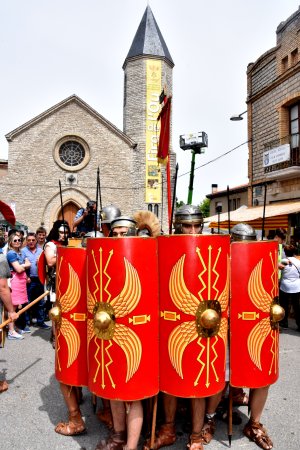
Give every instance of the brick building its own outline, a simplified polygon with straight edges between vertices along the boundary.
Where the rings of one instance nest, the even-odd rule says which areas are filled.
[[[288,223],[292,234],[294,227],[298,228],[300,223],[298,213],[288,214],[288,202],[300,202],[300,159],[299,148],[300,112],[300,7],[296,12],[278,26],[276,31],[277,39],[276,46],[267,51],[254,62],[248,65],[247,74],[247,102],[249,149],[249,165],[248,169],[249,177],[248,206],[258,206],[263,204],[264,196],[264,186],[267,186],[266,201],[267,205],[276,204],[280,205],[287,204]]]
[[[138,209],[151,209],[161,218],[166,228],[167,216],[167,208],[162,212],[162,204],[166,205],[166,189],[162,182],[163,169],[159,170],[156,159],[158,132],[156,120],[160,110],[159,96],[163,88],[167,89],[168,94],[172,94],[172,71],[174,64],[168,49],[149,6],[147,6],[123,66],[124,72],[124,130],[120,130],[77,96],[73,95],[48,109],[6,135],[9,144],[8,161],[0,161],[0,179],[1,199],[15,208],[17,220],[33,230],[43,223],[49,230],[54,220],[61,217],[61,210],[59,190],[59,180],[61,181],[65,218],[71,223],[77,210],[81,207],[85,207],[88,200],[95,198],[98,166],[100,170],[101,198],[103,206],[113,203],[119,206],[123,214],[130,214]],[[175,154],[171,154],[171,172],[175,168]]]

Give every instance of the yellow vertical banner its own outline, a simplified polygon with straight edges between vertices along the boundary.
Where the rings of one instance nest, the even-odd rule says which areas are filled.
[[[159,122],[157,122],[157,118],[161,108],[160,109],[159,97],[162,89],[161,86],[161,61],[152,59],[146,60],[146,178],[145,182],[146,186],[145,191],[145,203],[161,203],[161,174],[157,160],[157,151],[159,136]]]

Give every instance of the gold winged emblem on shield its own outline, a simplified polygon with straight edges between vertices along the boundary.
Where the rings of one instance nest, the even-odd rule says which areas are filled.
[[[270,370],[270,372],[274,363],[274,368],[276,371],[277,364],[278,344],[277,340],[278,336],[278,323],[284,316],[284,310],[277,304],[277,300],[266,291],[263,284],[262,275],[263,258],[256,265],[252,271],[248,283],[248,293],[251,301],[256,308],[265,313],[269,313],[268,316],[260,320],[252,329],[247,339],[248,352],[251,359],[258,369],[262,370],[262,366],[261,355],[263,346],[268,336],[271,335],[273,342],[272,346],[270,350],[273,355]],[[277,280],[276,273],[277,267],[273,264],[274,268],[272,278],[273,276],[273,290],[275,290],[275,285],[277,285]],[[258,319],[260,314],[255,314]]]
[[[213,298],[217,300],[221,307],[221,312],[225,311],[228,305],[229,285],[229,258],[227,258],[227,274],[225,287],[221,293],[217,287],[217,283],[219,276],[217,269],[217,264],[220,253],[220,248],[213,264],[206,264],[203,259],[199,247],[196,251],[204,269],[199,273],[198,278],[202,284],[202,288],[198,293],[198,298],[189,290],[185,282],[184,275],[185,254],[180,258],[173,267],[169,281],[169,291],[172,301],[177,308],[186,314],[194,316],[193,320],[183,322],[174,329],[170,334],[168,341],[168,350],[171,363],[178,374],[183,380],[183,369],[182,365],[183,355],[186,349],[192,342],[198,338],[198,343],[201,348],[201,353],[197,359],[201,366],[200,372],[194,384],[197,384],[206,364],[200,359],[205,348],[200,341],[204,339],[199,333],[197,323],[199,319],[199,309],[205,302],[203,295],[203,291],[207,289],[208,298]],[[227,335],[227,317],[222,317],[219,322],[219,326],[218,331],[215,337],[217,340],[220,337],[223,341],[226,349]],[[214,276],[214,281],[206,283],[202,277],[207,271],[210,281]],[[207,337],[208,344],[211,338]],[[214,360],[210,362],[213,367]],[[208,373],[207,375],[207,384],[208,382]],[[214,358],[218,357],[214,354]]]
[[[121,291],[115,298],[111,299],[111,295],[107,289],[111,279],[106,270],[113,252],[111,250],[109,257],[103,270],[99,270],[99,267],[103,267],[101,258],[101,264],[97,265],[94,258],[96,270],[93,279],[96,285],[95,291],[91,292],[88,285],[87,298],[87,305],[89,313],[93,315],[93,318],[88,318],[88,346],[93,338],[97,348],[94,357],[98,363],[98,367],[94,379],[96,379],[97,374],[104,359],[104,353],[109,357],[110,361],[105,366],[107,370],[112,361],[108,351],[113,341],[121,348],[125,355],[127,363],[126,382],[131,379],[138,369],[141,361],[142,351],[142,345],[139,337],[132,329],[123,324],[116,322],[116,319],[128,316],[137,306],[141,297],[141,283],[137,271],[129,261],[124,257],[125,272],[125,278],[124,285]],[[108,298],[106,302],[101,301],[102,297],[102,289],[103,284],[99,282],[103,274],[107,277],[107,283],[103,286],[103,291],[107,294]],[[104,341],[108,341],[108,346],[104,349]],[[101,354],[101,358],[97,359],[99,350]],[[97,297],[97,293],[100,298],[100,303]],[[100,252],[101,257],[102,259],[102,252]],[[101,343],[99,346],[99,338]],[[112,384],[114,383],[110,377]]]
[[[60,295],[60,271],[58,271],[57,280],[57,294],[56,307],[52,308],[54,309],[53,314],[56,314],[56,323],[58,338],[60,333],[64,338],[67,344],[68,352],[67,368],[69,368],[78,357],[80,346],[80,335],[74,326],[67,318],[62,316],[62,314],[70,312],[79,302],[81,294],[81,289],[79,277],[72,267],[70,263],[68,263],[68,273],[69,277],[67,289],[64,294]],[[61,371],[59,359],[59,339],[57,339],[58,344],[56,353],[58,367]],[[63,260],[61,257],[61,264]]]

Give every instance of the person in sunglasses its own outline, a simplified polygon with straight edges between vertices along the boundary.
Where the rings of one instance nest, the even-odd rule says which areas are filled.
[[[21,251],[22,243],[22,239],[18,233],[11,233],[8,239],[8,249],[6,257],[11,271],[11,280],[10,284],[12,301],[15,310],[19,310],[28,303],[27,288],[27,275],[26,270],[30,268],[31,264],[29,260],[25,257]],[[17,329],[13,331],[9,331],[8,336],[8,340],[19,340],[23,339],[24,330],[26,326],[26,321],[24,315],[21,315],[16,322]]]

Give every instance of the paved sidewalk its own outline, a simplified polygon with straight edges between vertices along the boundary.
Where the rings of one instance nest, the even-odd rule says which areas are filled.
[[[31,335],[26,335],[23,341],[7,341],[4,349],[0,348],[0,379],[6,378],[9,383],[9,390],[0,396],[0,450],[56,450],[60,449],[73,450],[77,449],[93,450],[99,440],[107,435],[107,431],[98,421],[92,410],[90,393],[84,387],[84,401],[82,409],[87,425],[88,431],[86,435],[75,437],[64,437],[55,433],[54,428],[57,422],[67,419],[66,410],[57,382],[54,376],[54,352],[49,342],[50,331],[34,329]],[[300,334],[295,331],[295,326],[292,321],[291,329],[287,330],[280,335],[280,374],[279,381],[270,388],[270,393],[263,417],[263,422],[266,426],[277,450],[298,450],[300,445]],[[234,426],[231,449],[257,450],[259,448],[242,435],[243,426],[247,420],[247,407],[240,407],[243,417],[243,424],[239,426]],[[226,424],[218,422],[215,438],[207,448],[213,450],[229,448],[227,437]],[[178,441],[170,449],[184,450],[188,437],[182,430],[183,423],[178,422]]]

